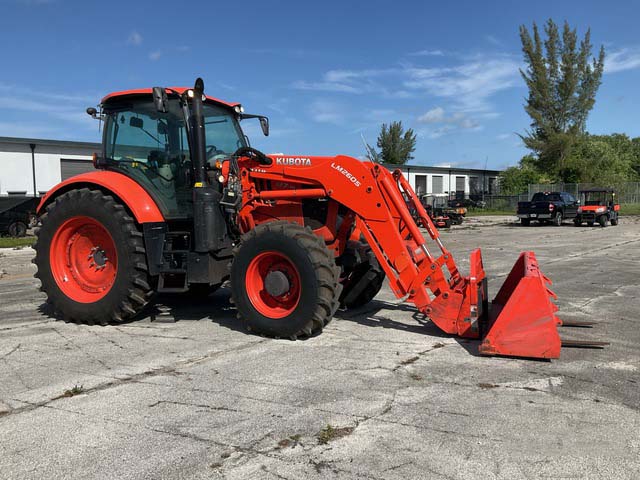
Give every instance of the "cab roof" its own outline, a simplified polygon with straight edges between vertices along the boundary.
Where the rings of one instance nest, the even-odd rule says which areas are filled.
[[[588,189],[584,189],[579,191],[579,193],[595,193],[600,192],[611,193],[615,193],[615,190],[611,188],[592,188]]]
[[[103,104],[111,100],[121,97],[140,95],[152,95],[152,88],[146,88],[142,89],[137,89],[114,92],[111,93],[102,98],[101,103]],[[237,102],[227,102],[210,96],[206,96],[206,100],[221,105],[231,108],[241,104]],[[184,93],[190,87],[167,87],[167,94],[171,95],[171,89],[179,94]]]

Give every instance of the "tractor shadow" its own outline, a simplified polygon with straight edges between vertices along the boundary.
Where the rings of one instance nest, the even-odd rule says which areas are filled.
[[[167,324],[185,321],[210,321],[230,330],[250,334],[236,318],[236,308],[229,303],[230,293],[227,288],[222,288],[207,296],[197,296],[186,294],[157,294],[141,312],[132,318],[125,320],[120,324],[132,324],[147,320],[152,323]],[[44,302],[36,309],[40,314],[60,321],[64,321],[62,317],[56,313],[50,303]]]
[[[351,310],[338,310],[335,315],[335,318],[345,321],[350,321],[364,326],[376,328],[391,329],[439,338],[452,338],[469,353],[473,356],[479,356],[478,347],[481,341],[477,340],[460,338],[446,333],[441,330],[423,314],[418,311],[415,307],[405,304],[397,304],[374,299],[368,304],[362,307]],[[410,324],[395,320],[380,312],[382,310],[396,312],[412,312],[412,318],[417,324]]]
[[[158,294],[150,305],[137,318],[149,318],[152,323],[170,323],[186,321],[210,321],[230,330],[250,334],[236,317],[236,309],[230,302],[230,291],[226,288],[221,288],[208,296],[183,294]]]

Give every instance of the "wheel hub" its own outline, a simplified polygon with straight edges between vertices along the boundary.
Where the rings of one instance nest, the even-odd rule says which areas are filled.
[[[101,299],[110,291],[115,281],[118,265],[116,244],[105,226],[94,218],[82,216],[77,216],[67,220],[57,229],[52,238],[49,254],[52,274],[58,286],[66,296],[79,303],[92,303]]]
[[[251,260],[246,271],[245,282],[246,292],[253,306],[260,314],[273,319],[283,318],[294,312],[301,298],[301,280],[300,275],[295,265],[288,256],[280,252],[274,251],[267,251],[259,254]]]
[[[89,254],[88,258],[90,261],[89,267],[96,267],[96,270],[101,270],[105,268],[108,258],[105,251],[99,246],[96,246],[91,249],[92,254]]]
[[[269,272],[266,277],[264,283],[266,291],[271,295],[275,297],[282,296],[290,290],[290,283],[288,278],[283,272],[278,270]]]

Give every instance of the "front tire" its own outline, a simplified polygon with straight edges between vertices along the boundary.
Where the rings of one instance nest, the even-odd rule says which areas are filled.
[[[367,243],[363,242],[350,242],[345,253],[340,259],[341,265],[343,269],[341,283],[343,287],[342,293],[340,297],[340,303],[344,308],[351,309],[357,308],[363,306],[371,301],[378,293],[382,287],[385,278],[385,274],[380,265],[371,248]],[[367,283],[363,285],[360,285],[361,280]]]
[[[249,331],[269,336],[295,339],[319,333],[330,321],[338,307],[338,301],[342,287],[339,283],[340,268],[336,266],[333,254],[328,250],[323,240],[314,234],[310,228],[286,221],[274,221],[259,225],[244,235],[239,246],[234,249],[234,257],[231,267],[231,287],[232,297],[238,312],[238,317]]]
[[[598,222],[601,227],[606,227],[608,223],[608,219],[606,215],[602,215],[598,218]]]
[[[35,275],[42,283],[41,289],[46,293],[55,313],[68,322],[105,325],[109,323],[120,323],[134,316],[141,311],[153,294],[148,274],[142,233],[124,207],[115,201],[113,197],[96,190],[82,188],[62,194],[51,203],[41,217],[41,224],[34,247],[36,254],[34,261],[38,269]]]
[[[530,227],[530,219],[528,219],[522,218],[521,221],[522,226],[528,227],[529,225]]]
[[[617,216],[613,218],[612,217],[611,222],[610,220],[612,226],[617,226],[619,224],[619,220]]]
[[[573,221],[574,226],[579,227],[580,227],[582,223],[580,219],[579,218],[575,218]]]

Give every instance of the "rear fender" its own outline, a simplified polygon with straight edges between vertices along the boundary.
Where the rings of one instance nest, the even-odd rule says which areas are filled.
[[[138,183],[126,176],[115,172],[100,170],[75,176],[60,183],[51,189],[47,193],[41,200],[37,210],[38,216],[58,196],[71,190],[82,188],[98,188],[113,195],[132,212],[138,224],[153,222],[164,222],[165,220],[156,203],[148,193]]]

